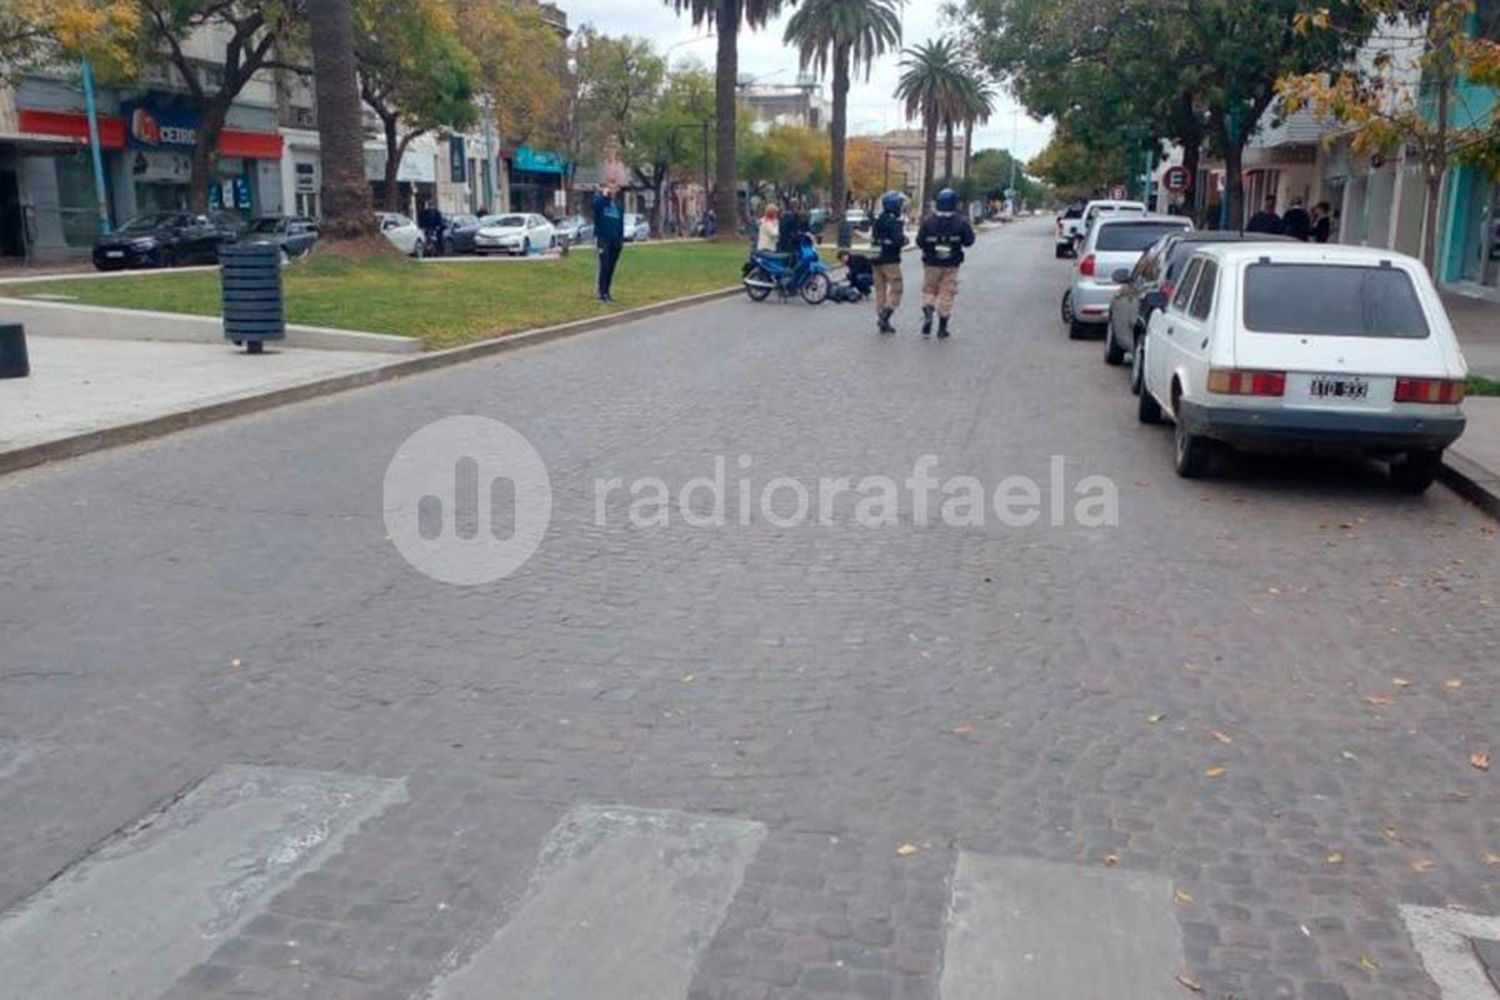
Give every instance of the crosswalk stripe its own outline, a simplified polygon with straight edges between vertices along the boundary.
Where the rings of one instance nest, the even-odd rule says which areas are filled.
[[[1033,860],[959,852],[953,879],[940,992],[940,1000],[1157,1000],[1181,992],[1172,979],[1183,967],[1181,933],[1172,909],[1172,882],[1164,876],[1128,871],[1086,868]]]
[[[1500,995],[1471,945],[1470,940],[1500,941],[1500,918],[1461,911],[1404,904],[1400,912],[1428,974],[1438,984],[1443,1000],[1497,1000]]]
[[[711,940],[766,833],[762,823],[663,811],[577,806],[554,828],[541,852],[528,895],[512,918],[460,968],[439,983],[433,996],[439,1000],[674,1000],[687,996],[699,956]]]
[[[405,782],[268,767],[228,766],[214,772],[181,799],[146,818],[81,861],[0,921],[0,999],[23,1000],[57,997],[72,1000],[154,1000],[254,916],[275,893],[340,849],[345,838],[367,819],[406,799]]]

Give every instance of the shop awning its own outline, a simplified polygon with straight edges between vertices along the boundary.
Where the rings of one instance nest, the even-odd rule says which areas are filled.
[[[88,118],[82,113],[23,108],[18,111],[20,132],[28,136],[69,140],[86,144],[88,140]],[[220,134],[219,151],[221,156],[254,159],[280,159],[283,148],[283,139],[279,133],[263,133],[225,128]],[[120,150],[126,146],[126,124],[124,118],[100,115],[98,122],[101,149]]]

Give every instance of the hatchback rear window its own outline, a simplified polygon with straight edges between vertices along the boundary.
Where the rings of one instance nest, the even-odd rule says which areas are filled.
[[[1431,335],[1422,305],[1410,277],[1399,268],[1339,265],[1256,263],[1247,269],[1244,303],[1245,328],[1256,332],[1330,336],[1423,339]]]
[[[1113,224],[1101,227],[1096,240],[1095,250],[1103,252],[1142,252],[1150,248],[1163,236],[1184,231],[1185,224],[1136,223]]]

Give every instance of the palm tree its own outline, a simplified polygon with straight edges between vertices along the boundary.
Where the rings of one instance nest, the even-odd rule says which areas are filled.
[[[960,117],[968,75],[957,43],[944,37],[904,51],[903,70],[895,96],[904,102],[907,119],[921,118],[925,131],[925,157],[923,181],[924,201],[930,199],[935,175],[938,128],[943,122]]]
[[[965,104],[961,120],[965,128],[965,160],[963,176],[966,180],[969,175],[968,158],[972,155],[973,145],[973,132],[976,124],[987,124],[993,112],[997,98],[997,93],[992,82],[976,70],[971,79],[965,95]],[[950,165],[950,178],[953,170]]]
[[[331,241],[356,240],[376,233],[369,188],[364,175],[364,133],[361,99],[357,81],[352,6],[351,0],[308,0],[308,14],[316,93],[316,116],[322,154],[322,231]]]
[[[845,209],[847,118],[848,95],[850,88],[851,68],[863,70],[867,81],[874,61],[880,56],[899,47],[901,39],[900,7],[905,0],[806,0],[788,23],[784,38],[787,43],[798,45],[801,70],[813,69],[821,76],[832,66],[833,102],[830,126],[832,147],[831,164],[832,208],[840,214]]]
[[[716,101],[716,211],[721,239],[738,241],[738,211],[736,165],[736,126],[738,71],[738,34],[742,25],[753,29],[762,27],[785,6],[797,0],[663,0],[677,12],[690,14],[694,26],[712,26],[717,33]]]

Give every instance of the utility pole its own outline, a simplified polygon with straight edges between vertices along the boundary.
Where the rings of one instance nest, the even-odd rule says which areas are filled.
[[[82,79],[85,95],[86,113],[100,234],[109,235],[112,230],[100,142],[94,79],[91,62],[87,57],[82,62]]]
[[[1014,217],[1017,206],[1017,192],[1018,170],[1017,150],[1018,140],[1019,106],[1013,112],[1013,128],[1012,145],[1009,153],[1011,160],[1011,175],[1009,191],[1010,203],[1010,212]]]

